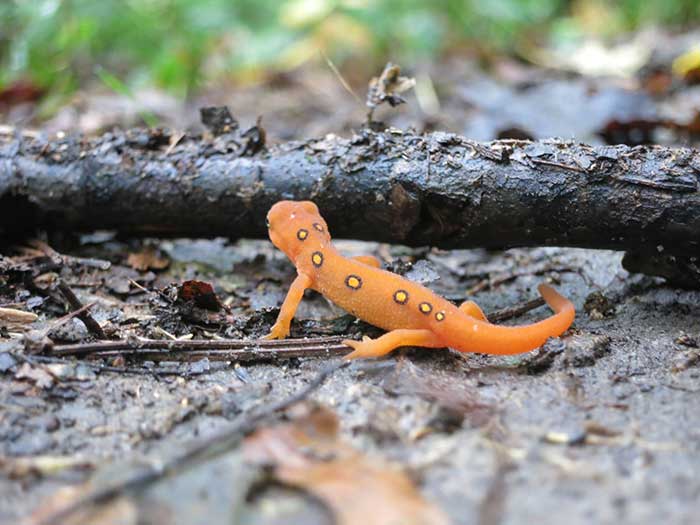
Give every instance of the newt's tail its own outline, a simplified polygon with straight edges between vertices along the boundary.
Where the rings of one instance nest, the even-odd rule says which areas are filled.
[[[537,289],[555,314],[548,318],[536,323],[520,326],[500,326],[477,320],[465,315],[446,320],[444,329],[440,335],[449,346],[463,352],[472,352],[503,355],[508,355],[528,352],[541,346],[550,337],[559,336],[569,328],[575,317],[574,305],[550,286],[541,283]]]

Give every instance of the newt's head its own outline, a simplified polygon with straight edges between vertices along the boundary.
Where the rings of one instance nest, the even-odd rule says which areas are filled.
[[[273,244],[287,255],[293,262],[299,254],[311,248],[315,249],[330,242],[330,237],[327,226],[316,205],[310,201],[280,201],[273,205],[267,215],[267,224],[270,238]]]

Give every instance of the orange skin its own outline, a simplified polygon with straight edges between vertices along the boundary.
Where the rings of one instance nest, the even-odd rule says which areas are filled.
[[[398,275],[381,269],[379,260],[371,256],[345,258],[333,247],[327,226],[314,203],[307,201],[280,201],[271,208],[267,217],[270,238],[274,245],[285,253],[296,267],[298,274],[287,294],[276,322],[266,339],[283,339],[289,335],[290,324],[306,288],[314,289],[345,310],[369,323],[385,329],[388,333],[374,340],[365,337],[362,341],[346,340],[342,342],[355,350],[345,358],[380,357],[401,346],[419,346],[435,348],[450,347],[459,351],[504,355],[524,353],[539,347],[550,337],[557,337],[567,330],[574,320],[575,312],[573,304],[551,287],[542,283],[537,289],[555,313],[545,320],[532,324],[512,327],[490,324],[481,310],[474,302],[468,301],[457,307],[420,284],[414,283]]]

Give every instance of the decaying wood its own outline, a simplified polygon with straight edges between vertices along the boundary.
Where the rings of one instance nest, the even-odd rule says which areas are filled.
[[[132,234],[194,236],[266,237],[264,214],[279,199],[312,199],[319,205],[335,236],[449,248],[549,245],[658,251],[691,258],[700,254],[700,155],[692,149],[617,146],[595,147],[560,141],[497,141],[481,144],[453,134],[437,133],[423,136],[408,133],[363,131],[351,138],[333,137],[264,147],[264,132],[236,131],[217,136],[183,136],[175,143],[165,131],[133,131],[109,133],[91,140],[70,137],[54,140],[22,137],[0,137],[0,233],[22,232],[36,228],[72,230],[114,229]]]

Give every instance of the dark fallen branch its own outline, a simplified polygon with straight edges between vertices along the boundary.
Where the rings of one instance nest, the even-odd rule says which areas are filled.
[[[596,147],[561,141],[528,142],[507,140],[481,144],[447,132],[421,136],[408,133],[364,131],[351,139],[335,137],[276,145],[267,149],[244,147],[245,136],[235,132],[211,138],[184,136],[173,147],[166,132],[139,130],[106,134],[91,140],[69,137],[59,140],[0,136],[0,232],[28,231],[37,228],[73,230],[113,229],[145,235],[266,237],[264,216],[272,203],[285,198],[316,200],[335,236],[448,248],[550,245],[620,249],[643,248],[690,257],[700,253],[700,156],[692,149],[614,146]]]

